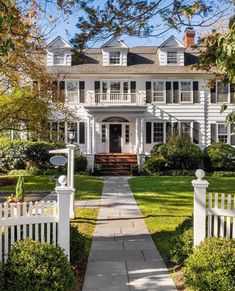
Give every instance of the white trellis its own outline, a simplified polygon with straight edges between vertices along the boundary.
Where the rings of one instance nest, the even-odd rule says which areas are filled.
[[[220,237],[235,238],[235,197],[230,194],[222,194],[214,193],[216,194],[209,193],[208,196],[206,191],[209,184],[206,180],[203,179],[205,172],[200,169],[196,171],[197,180],[193,180],[192,183],[194,189],[194,246],[198,245],[207,237],[215,236],[216,237]]]
[[[69,220],[70,212],[69,214],[70,197],[73,190],[71,187],[66,186],[66,177],[62,175],[59,179],[61,186],[54,188],[58,196],[58,202],[55,201],[51,202],[49,201],[45,203],[44,201],[32,203],[32,202],[27,203],[25,202],[21,203],[9,204],[8,203],[0,204],[0,261],[6,261],[8,252],[14,242],[17,241],[28,238],[42,242],[46,242],[60,245],[69,259],[70,254],[69,251]]]

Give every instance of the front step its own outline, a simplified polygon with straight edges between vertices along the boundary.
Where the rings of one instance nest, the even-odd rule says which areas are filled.
[[[134,165],[136,169],[137,161],[137,155],[133,154],[119,153],[112,153],[110,154],[99,154],[95,155],[95,163],[96,167],[95,173],[96,175],[107,176],[128,176],[132,175],[132,169]]]

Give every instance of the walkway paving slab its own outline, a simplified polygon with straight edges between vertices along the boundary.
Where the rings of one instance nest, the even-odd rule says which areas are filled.
[[[151,236],[148,231],[143,216],[140,211],[129,186],[127,177],[107,177],[104,181],[104,185],[102,199],[93,204],[95,205],[99,204],[100,209],[94,236],[89,256],[85,279],[83,287],[83,291],[133,291],[137,290],[148,291],[175,291],[177,290],[171,277],[160,255],[155,246]]]

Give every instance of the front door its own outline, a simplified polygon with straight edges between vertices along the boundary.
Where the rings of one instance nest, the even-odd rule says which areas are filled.
[[[122,129],[122,125],[120,124],[110,124],[109,132],[110,132],[109,136],[110,144],[110,152],[117,153],[121,153],[121,143]]]

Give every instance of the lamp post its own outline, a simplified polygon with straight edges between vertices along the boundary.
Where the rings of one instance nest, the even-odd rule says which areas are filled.
[[[76,131],[74,127],[75,126],[70,126],[67,131],[68,131],[68,140],[70,144],[73,144],[75,139],[75,131]]]

